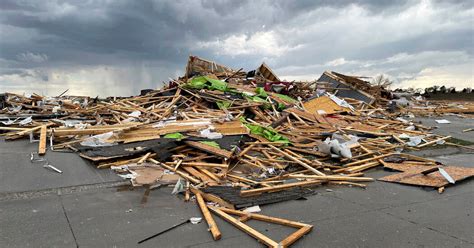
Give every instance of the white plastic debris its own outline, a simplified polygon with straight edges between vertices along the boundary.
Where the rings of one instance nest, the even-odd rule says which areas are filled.
[[[32,122],[33,120],[32,121],[32,116],[30,116],[26,118],[19,122],[20,126],[23,126],[28,124]]]
[[[249,207],[244,209],[243,212],[252,213],[256,213],[261,212],[261,207],[260,209],[259,205],[254,205],[256,206]]]
[[[316,94],[319,96],[321,96],[325,94],[326,90],[325,89],[321,89],[319,88],[317,89],[316,90]]]
[[[419,96],[414,97],[415,100],[418,101],[422,101],[423,99],[423,98],[421,95]]]
[[[5,125],[6,126],[14,124],[19,118],[14,119],[16,120],[10,120],[8,117],[8,121],[2,121],[1,123]]]
[[[267,167],[267,172],[270,174],[276,174],[276,171],[274,167],[269,167],[268,169]]]
[[[417,128],[413,125],[411,125],[407,127],[403,130],[412,131],[413,131]]]
[[[116,144],[107,140],[114,136],[114,134],[111,130],[111,132],[109,132],[92,136],[86,139],[80,143],[82,146],[97,147],[112,146]]]
[[[134,179],[136,178],[138,174],[137,173],[133,171],[128,171],[131,173],[127,174],[116,174],[119,176],[124,179]]]
[[[329,93],[327,93],[327,96],[333,101],[337,104],[342,107],[345,107],[351,109],[353,111],[355,110],[352,106],[345,101],[346,100],[341,99],[334,95]]]
[[[405,143],[409,146],[413,146],[412,147],[419,145],[422,141],[422,139],[425,137],[423,136],[413,136],[409,137],[409,142]]]
[[[352,158],[352,154],[350,149],[348,145],[353,144],[353,141],[346,142],[344,143],[340,143],[338,139],[332,139],[328,138],[318,146],[318,151],[323,152],[321,153],[329,154],[333,157],[337,157]]]
[[[133,113],[128,114],[128,116],[138,118],[141,114],[141,112],[137,110],[135,111],[131,112]]]
[[[80,122],[75,124],[73,123],[66,123],[65,122],[66,126],[70,125],[74,125],[71,127],[74,127],[76,129],[82,130],[88,128],[86,127],[90,126],[90,125],[86,123],[82,123]],[[72,126],[69,126],[70,127]]]
[[[208,128],[200,131],[200,135],[206,138],[211,139],[219,139],[223,137],[222,133],[214,132],[211,129],[211,127]]]
[[[441,124],[448,124],[452,123],[448,120],[444,119],[439,119],[441,120],[436,120],[435,119],[436,123]]]
[[[180,178],[179,178],[175,185],[173,189],[172,194],[177,194],[181,192],[184,192],[185,190],[185,181]]]
[[[401,99],[391,100],[394,102],[399,106],[403,106],[404,107],[409,105],[409,101],[404,97],[399,98]]]
[[[409,123],[409,121],[400,117],[396,118],[396,120],[400,121],[404,123]]]
[[[190,217],[190,222],[193,224],[199,224],[202,220],[202,218],[200,217],[192,217],[191,219]]]
[[[438,169],[440,173],[449,183],[454,184],[455,184],[455,180],[442,168],[438,168]]]
[[[84,102],[80,105],[84,108],[88,106],[88,98],[85,98],[83,101]]]
[[[122,123],[128,123],[135,122],[138,120],[134,117],[130,117],[122,121]]]
[[[62,174],[62,171],[52,165],[48,163],[47,162],[44,166],[43,164],[43,168],[46,168],[51,170],[60,174]]]
[[[410,137],[410,136],[404,133],[402,135],[401,133],[398,137],[401,139],[409,139]]]
[[[14,113],[19,112],[22,108],[22,107],[20,104],[19,106],[11,107],[13,108],[8,108],[8,111],[12,113]]]
[[[341,156],[345,158],[352,158],[352,154],[349,147],[344,143],[342,144],[337,140],[331,140],[330,144],[331,148],[331,151],[337,155]]]
[[[62,108],[59,106],[54,106],[52,110],[52,113],[58,113],[58,111]]]

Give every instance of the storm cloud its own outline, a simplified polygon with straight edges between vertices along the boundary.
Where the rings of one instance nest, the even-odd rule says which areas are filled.
[[[402,87],[424,87],[435,84],[463,87],[474,87],[474,1],[355,1],[349,4],[345,1],[238,1],[226,0],[176,1],[93,0],[85,1],[18,1],[2,0],[0,4],[0,92],[36,92],[42,94],[58,94],[69,88],[69,93],[80,95],[134,95],[144,88],[156,88],[169,79],[182,75],[187,58],[191,54],[208,58],[235,68],[253,69],[263,61],[270,65],[281,77],[290,80],[314,80],[325,70],[335,70],[343,73],[370,76],[385,73]]]

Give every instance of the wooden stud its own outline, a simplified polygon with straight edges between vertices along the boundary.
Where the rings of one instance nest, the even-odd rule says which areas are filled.
[[[209,227],[209,231],[210,231],[212,235],[214,240],[219,240],[221,237],[221,233],[218,228],[217,225],[214,220],[210,213],[208,208],[202,196],[198,191],[195,195],[199,206],[204,217]]]
[[[282,154],[286,157],[296,162],[304,167],[308,169],[312,172],[316,174],[321,176],[325,176],[325,174],[321,172],[307,164],[294,157],[278,148],[272,145],[269,145],[271,148],[278,152]]]
[[[273,186],[254,189],[247,190],[243,190],[240,192],[240,196],[244,197],[262,194],[262,193],[272,191],[272,192],[277,191],[284,190],[290,188],[306,186],[310,186],[322,184],[320,180],[312,180],[310,181],[305,181],[285,184]]]
[[[38,152],[39,155],[43,155],[47,152],[46,151],[47,127],[46,125],[42,125],[40,131],[40,136]]]

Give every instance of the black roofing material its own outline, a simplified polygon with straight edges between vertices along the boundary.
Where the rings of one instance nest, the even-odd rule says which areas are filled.
[[[321,77],[316,81],[319,82],[328,82],[329,84],[328,86],[337,90],[336,96],[344,98],[351,98],[362,101],[367,102],[365,103],[371,104],[374,100],[374,98],[355,89],[354,90],[352,86],[341,81],[339,81],[329,76],[327,72],[326,72],[321,75]]]
[[[315,194],[316,192],[308,188],[295,188],[283,191],[268,193],[263,193],[257,196],[243,197],[240,196],[240,189],[235,187],[227,186],[214,186],[203,189],[203,192],[213,194],[220,197],[226,201],[231,203],[238,209],[249,207],[257,205],[263,205],[286,201],[295,200],[307,196]]]
[[[80,154],[92,158],[96,157],[111,158],[124,157],[137,156],[135,155],[145,154],[149,152],[153,152],[157,154],[157,158],[161,161],[165,160],[173,154],[169,150],[174,148],[178,146],[177,142],[173,139],[161,138],[147,141],[130,143],[131,144],[120,144],[112,146],[98,147],[92,147],[77,145],[74,147],[82,153]]]

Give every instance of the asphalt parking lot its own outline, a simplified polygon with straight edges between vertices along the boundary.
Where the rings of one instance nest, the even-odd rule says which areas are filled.
[[[141,205],[143,190],[122,190],[124,181],[109,170],[98,170],[74,153],[48,152],[46,156],[49,162],[62,170],[61,175],[43,168],[40,163],[30,163],[30,152],[36,151],[38,145],[23,141],[6,142],[2,140],[0,146],[0,247],[262,247],[254,239],[217,217],[216,221],[222,233],[222,240],[213,241],[205,222],[196,225],[188,224],[139,245],[138,241],[191,217],[200,217],[200,212],[195,202],[186,202],[171,193],[171,188],[161,188],[152,191],[146,203]],[[436,190],[377,181],[368,184],[367,189],[334,186],[317,189],[318,194],[303,199],[262,206],[262,214],[295,220],[314,225],[313,231],[297,242],[293,247],[474,247],[474,180],[468,180],[447,188],[443,194],[439,194]],[[449,148],[421,151],[421,155],[436,159],[447,164],[474,167],[474,155],[466,150]],[[474,132],[462,133],[463,129],[474,126],[474,120],[443,117],[452,120],[451,124],[436,124],[433,119],[419,119],[426,125],[439,126],[436,132],[466,140],[474,141]],[[249,224],[275,240],[281,239],[293,231],[289,228],[250,220]],[[391,173],[378,168],[365,173],[369,177],[379,178]]]

